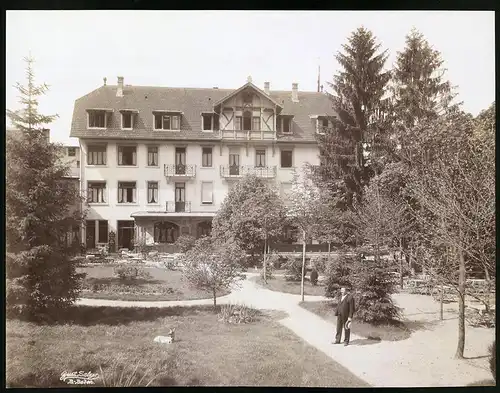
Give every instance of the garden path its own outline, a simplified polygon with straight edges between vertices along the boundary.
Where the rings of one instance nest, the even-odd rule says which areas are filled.
[[[334,325],[326,320],[299,306],[300,295],[277,292],[263,288],[248,280],[244,280],[232,293],[217,299],[217,304],[242,303],[252,308],[283,310],[289,315],[280,322],[309,344],[317,348],[373,386],[384,387],[463,386],[480,380],[491,379],[488,364],[487,347],[494,339],[494,329],[475,328],[467,327],[466,355],[469,359],[459,360],[452,358],[455,352],[458,333],[456,309],[456,303],[445,307],[444,321],[439,321],[439,304],[428,296],[400,294],[394,296],[395,301],[404,309],[404,317],[408,321],[425,325],[412,333],[411,338],[401,341],[374,341],[351,334],[351,344],[347,347],[331,344],[334,334]],[[93,306],[132,307],[164,307],[212,304],[212,299],[176,301],[120,301],[93,299],[79,299],[78,304]],[[318,301],[327,300],[324,296],[305,296],[305,301]],[[247,277],[256,274],[247,272]]]

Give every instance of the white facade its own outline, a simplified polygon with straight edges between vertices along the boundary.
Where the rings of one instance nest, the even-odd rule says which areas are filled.
[[[105,182],[104,202],[88,204],[87,220],[107,220],[108,231],[118,232],[118,221],[133,221],[132,214],[139,212],[165,212],[168,204],[172,204],[176,201],[175,183],[184,183],[185,191],[185,201],[190,204],[188,211],[175,217],[175,222],[180,219],[185,228],[184,232],[196,236],[195,229],[189,222],[193,222],[211,220],[219,208],[233,182],[238,181],[239,177],[224,178],[221,173],[221,167],[227,167],[229,163],[229,154],[239,154],[241,167],[255,168],[256,162],[256,150],[265,150],[265,163],[268,168],[276,168],[276,176],[267,177],[267,181],[279,192],[290,189],[294,170],[299,170],[306,162],[317,166],[319,162],[317,144],[298,144],[277,146],[273,147],[269,144],[255,143],[247,147],[243,145],[215,142],[184,142],[155,143],[147,141],[119,141],[85,140],[81,139],[80,143],[81,151],[80,161],[82,162],[80,179],[82,190],[88,190],[89,182]],[[186,148],[186,165],[194,167],[194,177],[177,179],[165,176],[165,165],[175,165],[175,147]],[[89,165],[87,159],[88,145],[106,144],[106,165]],[[134,202],[119,203],[118,182],[136,182],[136,197]],[[136,146],[136,165],[131,166],[118,165],[118,146]],[[147,244],[154,243],[153,220],[136,219],[138,223],[142,220]],[[154,203],[148,203],[148,182],[158,182],[158,200]],[[151,145],[158,148],[158,166],[148,166],[148,149]],[[212,203],[202,203],[202,182],[212,186]],[[284,169],[281,165],[281,150],[292,151],[292,167]],[[202,148],[212,148],[212,167],[204,167],[202,161]],[[99,240],[98,223],[95,224],[95,238]]]

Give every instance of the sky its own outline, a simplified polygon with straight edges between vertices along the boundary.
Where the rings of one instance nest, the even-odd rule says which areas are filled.
[[[372,31],[382,48],[389,51],[387,67],[392,67],[398,51],[403,50],[406,34],[415,26],[434,48],[440,51],[447,71],[445,77],[458,87],[459,98],[464,104],[464,110],[476,115],[495,100],[494,11],[189,11],[93,11],[6,11],[6,107],[13,110],[20,108],[15,82],[25,83],[25,65],[23,58],[30,54],[36,60],[34,67],[36,82],[49,84],[50,90],[40,101],[39,110],[45,115],[58,114],[59,118],[50,125],[51,141],[77,145],[77,139],[69,137],[73,110],[75,100],[101,86],[105,76],[109,85],[116,85],[118,76],[123,76],[125,84],[146,86],[239,88],[251,75],[253,83],[262,88],[265,81],[270,81],[271,90],[290,90],[293,82],[299,83],[299,91],[317,91],[318,65],[322,68],[320,81],[328,92],[327,83],[340,68],[334,57],[354,29],[363,26]]]

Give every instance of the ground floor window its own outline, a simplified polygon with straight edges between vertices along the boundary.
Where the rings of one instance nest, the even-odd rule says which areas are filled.
[[[179,236],[179,228],[176,224],[169,222],[156,222],[154,225],[154,239],[155,243],[175,243],[175,242]]]

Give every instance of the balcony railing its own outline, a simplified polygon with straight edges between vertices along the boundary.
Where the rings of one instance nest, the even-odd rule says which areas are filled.
[[[252,166],[245,166],[227,165],[220,167],[220,173],[221,177],[226,178],[236,178],[244,176],[248,174],[252,174],[258,177],[265,178],[275,178],[277,173],[276,166],[266,166],[262,167]]]
[[[276,131],[264,130],[243,130],[225,129],[219,131],[221,139],[242,140],[272,140],[276,139]]]
[[[191,202],[181,201],[167,201],[166,204],[166,212],[169,213],[190,212],[191,212]]]
[[[196,175],[196,165],[178,164],[168,164],[170,165],[164,164],[164,173],[166,177],[179,178],[194,178]]]

